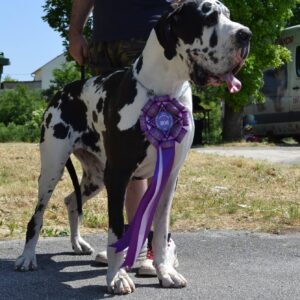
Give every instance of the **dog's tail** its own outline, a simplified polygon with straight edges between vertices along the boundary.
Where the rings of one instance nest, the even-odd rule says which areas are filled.
[[[66,163],[66,167],[69,173],[74,187],[77,203],[77,207],[78,215],[81,220],[82,216],[82,198],[81,191],[76,171],[70,157],[67,161]]]

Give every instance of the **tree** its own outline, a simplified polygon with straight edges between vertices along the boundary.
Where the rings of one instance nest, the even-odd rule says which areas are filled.
[[[68,45],[68,34],[71,12],[72,4],[73,0],[46,0],[44,6],[43,4],[43,9],[46,14],[42,17],[43,21],[48,22],[49,26],[59,33],[63,40],[63,44],[67,53]],[[90,17],[84,30],[84,34],[88,39],[91,35],[92,20]]]
[[[13,79],[10,75],[6,75],[3,80],[2,82],[16,82],[19,80]]]
[[[214,89],[208,88],[205,96],[216,101],[225,100],[225,120],[223,129],[224,139],[235,139],[240,138],[240,133],[239,124],[241,108],[249,102],[250,97],[255,101],[263,101],[263,97],[260,92],[263,82],[262,71],[268,68],[275,68],[288,61],[290,57],[288,50],[275,43],[280,34],[280,31],[286,26],[288,21],[293,15],[293,9],[295,9],[295,15],[299,16],[299,5],[295,7],[299,0],[280,1],[276,0],[224,0],[224,3],[228,6],[231,11],[232,19],[249,27],[253,33],[252,43],[250,55],[244,67],[238,76],[241,80],[243,84],[243,88],[240,93],[232,95],[224,88],[220,88]],[[62,0],[46,0],[44,7],[45,15],[42,20],[47,21],[52,28],[60,33],[64,40],[64,44],[67,45],[67,33],[71,8],[71,0],[66,1]],[[91,20],[89,20],[86,29],[87,36],[90,36],[91,29]]]
[[[2,123],[6,126],[12,123],[19,125],[24,125],[33,118],[33,112],[36,111],[44,110],[46,103],[41,95],[40,90],[31,90],[24,86],[20,85],[14,89],[10,90],[2,90],[0,94],[0,123]]]
[[[231,11],[232,19],[249,27],[253,34],[250,55],[244,67],[238,75],[243,84],[243,88],[241,92],[237,94],[230,94],[224,91],[218,96],[225,100],[225,114],[223,126],[223,138],[226,140],[240,139],[241,135],[240,124],[242,107],[248,103],[250,98],[255,102],[259,102],[263,101],[263,96],[260,91],[263,84],[262,71],[268,68],[275,68],[290,60],[289,51],[276,43],[281,31],[287,24],[287,22],[293,14],[292,10],[296,7],[297,0],[293,1],[261,0],[245,0],[241,1],[229,0],[223,0]]]
[[[53,72],[54,80],[51,80],[51,84],[48,90],[43,91],[43,95],[49,100],[54,96],[56,92],[60,90],[67,84],[76,80],[80,80],[80,73],[74,61],[70,61],[72,62],[67,62],[63,64],[61,68],[54,69]]]
[[[297,3],[299,4],[297,4],[295,9],[293,11],[293,15],[291,19],[289,21],[287,25],[288,26],[292,26],[299,25],[300,23],[300,2]]]

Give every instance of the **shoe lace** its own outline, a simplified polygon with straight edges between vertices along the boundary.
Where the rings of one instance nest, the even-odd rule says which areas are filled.
[[[152,260],[153,260],[154,255],[153,254],[153,250],[152,249],[148,249],[147,252],[147,259]]]

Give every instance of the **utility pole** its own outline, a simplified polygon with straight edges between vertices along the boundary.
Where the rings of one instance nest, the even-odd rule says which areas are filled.
[[[3,71],[3,67],[7,65],[10,65],[10,63],[9,59],[4,57],[4,53],[2,52],[0,52],[0,89],[2,88],[1,79]]]

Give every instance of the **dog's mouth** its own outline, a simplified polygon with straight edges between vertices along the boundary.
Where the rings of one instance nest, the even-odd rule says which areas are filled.
[[[237,74],[244,64],[249,51],[249,47],[245,47],[243,48],[242,48],[238,51],[236,60],[237,62],[233,68],[231,70],[220,75],[213,75],[209,76],[208,83],[208,85],[218,86],[223,84],[226,83],[229,91],[231,93],[236,93],[240,91],[242,87],[242,82],[234,76]]]

